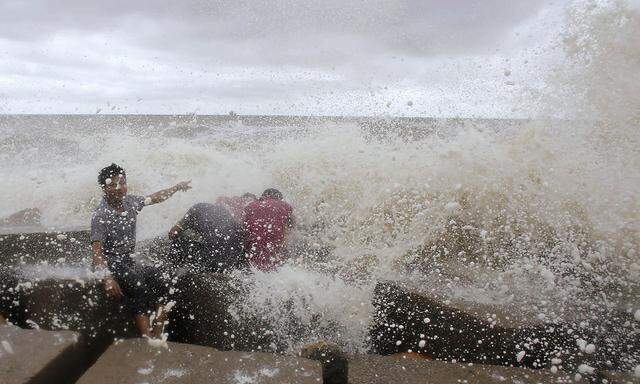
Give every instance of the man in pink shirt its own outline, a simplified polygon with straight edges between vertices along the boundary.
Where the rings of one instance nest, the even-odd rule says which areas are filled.
[[[292,207],[282,199],[282,193],[276,189],[271,188],[264,191],[261,198],[245,207],[245,225],[247,233],[245,248],[250,264],[264,271],[272,271],[285,260],[286,237],[288,231],[294,224]]]

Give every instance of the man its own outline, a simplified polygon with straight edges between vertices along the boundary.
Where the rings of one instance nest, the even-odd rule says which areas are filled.
[[[92,219],[91,228],[91,237],[93,252],[93,263],[97,271],[105,276],[104,282],[107,295],[119,300],[123,298],[133,312],[136,326],[142,336],[151,337],[161,336],[151,331],[150,314],[157,310],[158,322],[163,322],[159,300],[160,292],[167,288],[161,283],[159,274],[156,270],[138,265],[130,256],[135,251],[136,237],[136,224],[138,212],[146,206],[163,202],[178,191],[185,191],[191,188],[188,181],[182,182],[172,187],[155,193],[147,197],[127,195],[127,182],[125,170],[114,163],[101,170],[98,176],[98,183],[102,188],[104,196]]]
[[[263,271],[272,271],[286,259],[286,238],[288,230],[294,225],[293,211],[291,206],[283,200],[282,193],[276,189],[271,188],[264,191],[260,199],[248,205],[245,209],[245,223],[247,234],[245,246],[250,264]]]
[[[243,217],[244,207],[250,202],[255,200],[252,194],[247,193],[241,197],[226,197],[217,199],[216,204],[204,203],[198,203],[191,207],[180,221],[169,231],[169,237],[172,241],[174,246],[174,262],[195,271],[217,272],[221,273],[244,267],[246,263],[244,255],[244,238]]]

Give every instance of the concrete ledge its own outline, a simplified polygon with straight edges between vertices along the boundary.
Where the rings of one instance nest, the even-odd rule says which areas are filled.
[[[150,346],[145,339],[129,339],[111,346],[89,370],[79,379],[78,384],[98,384],[103,383],[136,384],[144,382],[151,383],[227,383],[231,384],[244,383],[320,383],[322,379],[320,364],[310,360],[266,353],[254,353],[229,351],[225,352],[206,347],[173,343],[167,343],[167,348]]]
[[[20,329],[14,326],[5,325],[0,327],[0,381],[5,384],[73,383],[89,365],[82,346],[79,340],[79,334],[68,331],[52,332]]]
[[[522,368],[512,368],[478,364],[474,365],[447,363],[440,361],[423,361],[399,357],[368,355],[356,355],[349,358],[349,384],[385,384],[389,383],[402,384],[412,384],[416,383],[429,384],[447,384],[474,383],[478,384],[502,382],[509,383],[532,383],[573,382],[573,375],[553,375],[550,371],[533,370]]]

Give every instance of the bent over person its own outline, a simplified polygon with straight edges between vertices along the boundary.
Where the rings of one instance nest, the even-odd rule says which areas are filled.
[[[198,203],[191,207],[184,216],[169,232],[169,238],[173,240],[176,262],[180,265],[194,271],[205,272],[229,272],[236,269],[244,268],[247,264],[244,255],[245,232],[243,227],[244,207],[256,198],[250,194],[246,194],[242,196],[218,198],[215,204],[205,203]]]
[[[157,320],[161,327],[165,316],[161,316],[160,299],[167,288],[162,282],[160,271],[137,264],[130,255],[135,251],[137,215],[145,206],[163,202],[178,191],[185,191],[191,188],[188,182],[182,182],[172,187],[155,193],[147,197],[127,195],[127,182],[125,170],[115,163],[99,171],[98,182],[104,193],[103,199],[93,215],[91,226],[91,239],[93,251],[93,263],[96,270],[105,276],[104,282],[107,295],[116,299],[123,299],[133,313],[136,326],[141,336],[154,337],[160,336],[151,330],[150,315],[157,311]]]

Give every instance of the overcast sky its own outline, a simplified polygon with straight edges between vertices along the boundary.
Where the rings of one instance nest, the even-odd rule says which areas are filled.
[[[99,1],[85,0],[43,1],[1,0],[0,5],[0,113],[181,113],[220,114],[233,110],[242,114],[391,115],[435,116],[439,115],[506,116],[519,113],[512,102],[525,88],[540,85],[542,69],[555,55],[548,47],[561,26],[563,2],[532,0],[301,0]]]

